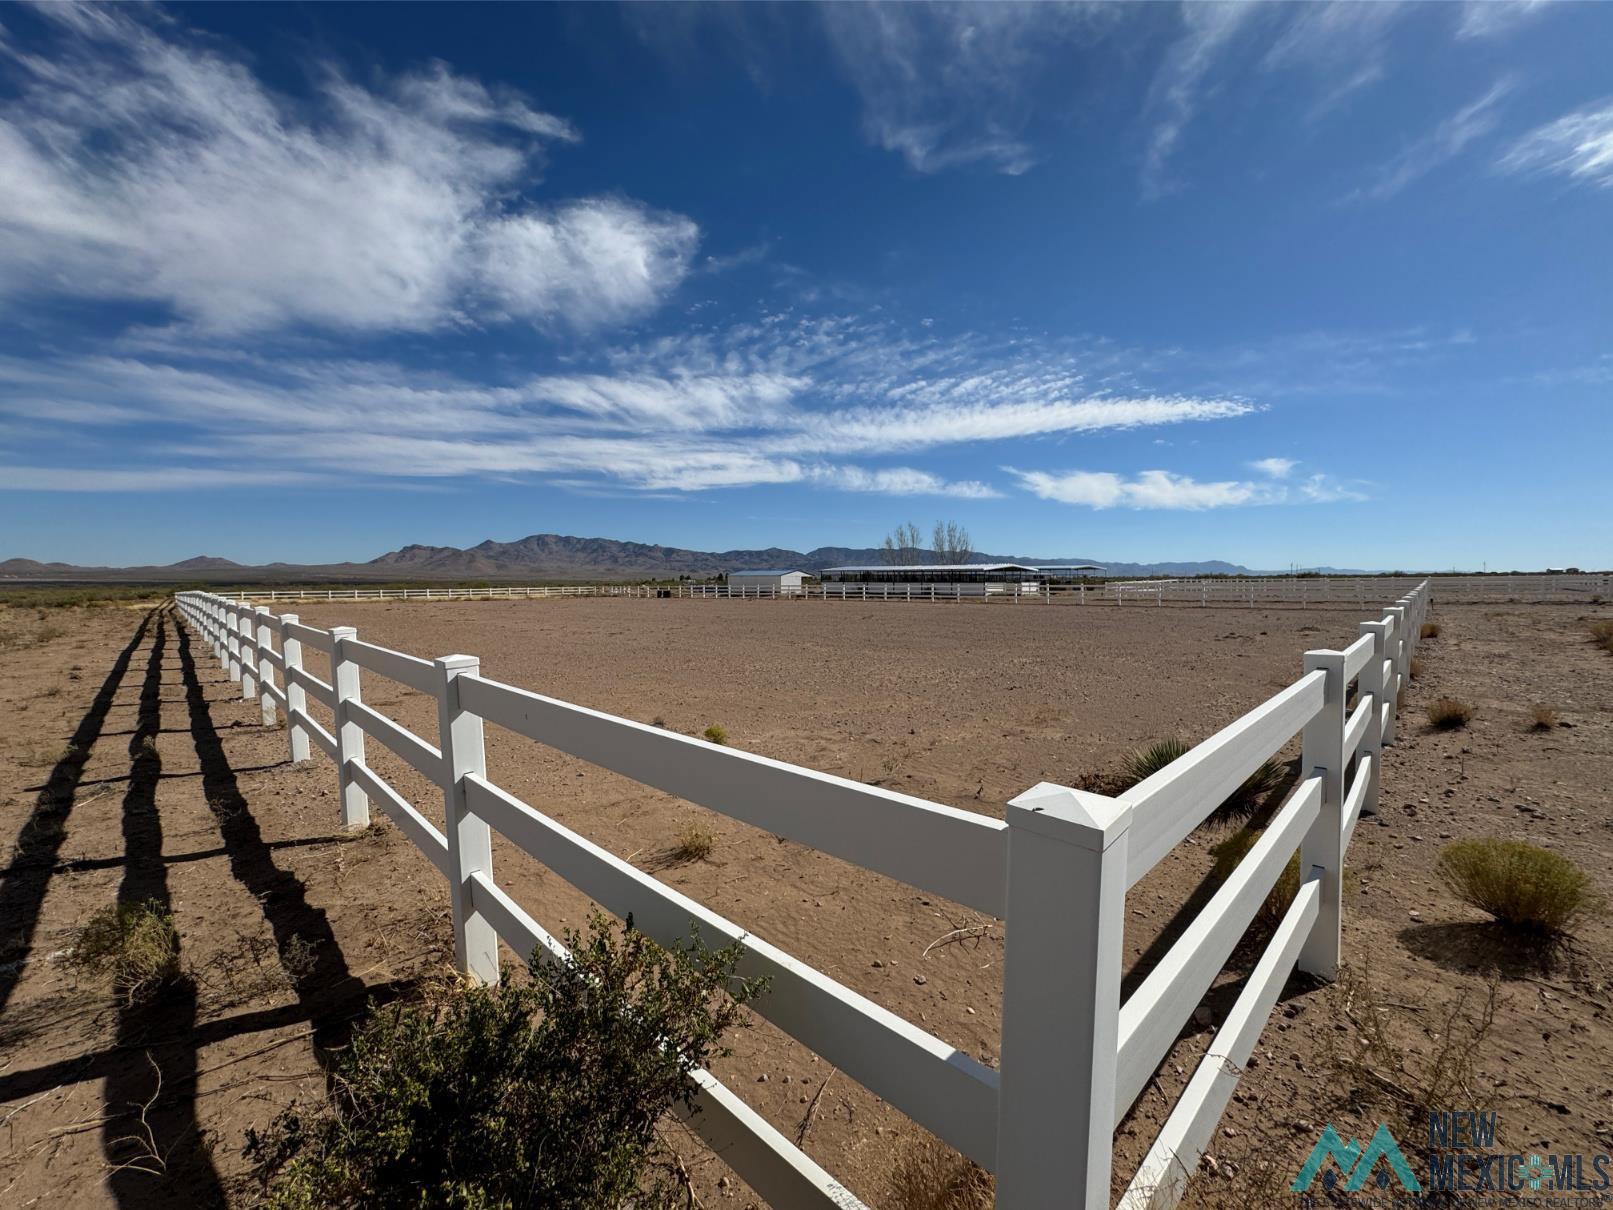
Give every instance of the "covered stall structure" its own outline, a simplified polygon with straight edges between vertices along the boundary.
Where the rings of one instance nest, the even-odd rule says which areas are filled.
[[[801,595],[808,573],[791,569],[761,569],[735,571],[727,575],[728,596],[753,596],[768,597]]]
[[[887,564],[828,568],[822,573],[825,595],[831,596],[854,591],[859,595],[906,596],[915,598],[1007,595],[1032,596],[1041,593],[1046,585],[1082,570],[1102,570],[1094,566],[1066,565],[1046,568],[1020,563],[970,563],[966,564]]]

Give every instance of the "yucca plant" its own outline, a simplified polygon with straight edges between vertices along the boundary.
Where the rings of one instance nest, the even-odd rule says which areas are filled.
[[[1130,753],[1125,762],[1125,771],[1132,784],[1140,782],[1168,765],[1191,750],[1191,745],[1180,737],[1172,736],[1154,742]]]

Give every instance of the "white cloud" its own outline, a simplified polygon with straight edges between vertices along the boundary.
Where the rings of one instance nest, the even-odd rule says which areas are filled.
[[[1554,173],[1603,187],[1613,187],[1613,98],[1607,98],[1591,106],[1565,115],[1530,132],[1517,142],[1500,160],[1499,167],[1507,172]]]
[[[984,497],[996,490],[980,480],[951,481],[914,467],[868,468],[855,462],[938,448],[1233,419],[1257,410],[1247,399],[1095,391],[1086,378],[1124,380],[1117,353],[1019,337],[1002,343],[924,330],[920,337],[848,318],[801,319],[775,315],[758,322],[612,348],[569,372],[514,376],[492,384],[385,362],[236,355],[202,360],[174,355],[87,356],[65,361],[0,358],[0,415],[75,433],[73,441],[137,442],[147,463],[233,461],[254,467],[403,480],[482,476],[588,476],[637,489],[684,491],[745,484],[806,483],[841,490]]]
[[[1269,457],[1249,463],[1252,468],[1269,477],[1277,479],[1287,479],[1297,464],[1296,460],[1280,457]]]
[[[423,330],[496,315],[582,328],[625,319],[657,304],[686,275],[699,233],[692,221],[623,199],[592,198],[539,208],[515,199],[538,181],[545,146],[579,138],[570,124],[508,91],[494,91],[439,66],[368,89],[325,69],[310,104],[298,105],[273,93],[240,61],[188,39],[168,20],[140,10],[55,5],[39,10],[61,24],[60,44],[47,59],[0,44],[22,84],[0,117],[0,288],[12,295],[55,294],[161,302],[195,326],[214,332],[246,332],[300,324],[351,330]]]
[[[1295,502],[1315,503],[1364,500],[1365,496],[1359,489],[1336,483],[1324,474],[1316,474],[1294,487],[1269,479],[1261,481],[1233,480],[1203,482],[1166,470],[1146,470],[1129,479],[1116,473],[1079,470],[1056,473],[1005,468],[1024,489],[1045,500],[1100,509],[1119,507],[1143,510],[1178,510],[1195,511],[1247,505],[1270,505]]]
[[[1466,0],[1460,7],[1460,19],[1457,31],[1458,38],[1467,39],[1498,36],[1509,32],[1530,19],[1544,12],[1550,0]]]
[[[964,499],[984,499],[1001,497],[1002,493],[985,483],[972,480],[948,481],[930,472],[910,467],[871,469],[853,466],[814,467],[809,478],[849,491],[904,495],[938,495]]]
[[[1495,84],[1481,96],[1438,124],[1431,132],[1414,142],[1378,170],[1376,183],[1352,196],[1377,201],[1392,197],[1437,167],[1458,156],[1474,142],[1493,131],[1499,120],[1498,107],[1511,88],[1511,81],[1503,79]]]
[[[1152,87],[1149,106],[1152,127],[1147,142],[1142,176],[1144,196],[1158,198],[1173,187],[1167,176],[1168,162],[1176,150],[1186,127],[1196,114],[1205,81],[1226,46],[1260,10],[1260,6],[1247,0],[1233,2],[1184,4],[1180,10],[1185,30],[1169,50]]]
[[[1039,157],[1020,132],[1035,113],[1029,97],[1036,79],[1059,64],[1064,50],[1113,17],[1104,7],[1089,4],[1000,2],[988,4],[825,4],[818,9],[829,39],[864,106],[864,130],[871,143],[901,155],[915,171],[929,173],[978,164],[1010,176],[1029,171]]]

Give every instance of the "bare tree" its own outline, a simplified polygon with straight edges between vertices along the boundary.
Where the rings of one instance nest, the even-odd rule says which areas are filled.
[[[949,521],[944,523],[938,520],[934,525],[932,533],[932,546],[941,562],[952,564],[966,563],[972,553],[968,531],[956,522]]]
[[[920,531],[916,524],[909,522],[898,526],[895,530],[883,539],[881,550],[883,560],[887,563],[898,565],[913,565],[923,562]]]

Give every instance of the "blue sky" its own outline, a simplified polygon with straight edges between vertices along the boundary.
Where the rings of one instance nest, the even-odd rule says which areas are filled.
[[[898,521],[957,518],[985,551],[1135,560],[1224,558],[1252,566],[1481,567],[1613,564],[1607,464],[1613,418],[1613,4],[1334,4],[610,7],[324,5],[0,8],[0,554],[86,563],[168,562],[204,552],[244,561],[365,559],[409,541],[461,545],[550,531],[706,548],[875,544]]]

